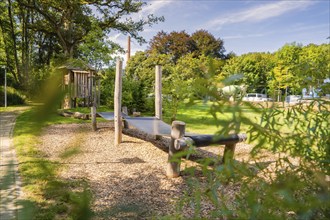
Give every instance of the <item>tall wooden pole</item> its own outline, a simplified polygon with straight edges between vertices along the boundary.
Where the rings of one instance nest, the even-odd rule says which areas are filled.
[[[155,115],[160,121],[162,118],[162,69],[160,65],[156,65],[155,76]]]
[[[131,40],[130,36],[128,36],[127,45],[126,61],[127,63],[129,61],[131,52]]]
[[[115,84],[114,103],[114,117],[115,135],[114,142],[115,146],[118,146],[122,141],[122,126],[121,107],[121,103],[122,83],[122,61],[119,59],[117,59],[116,69]]]
[[[91,115],[92,119],[91,122],[92,120],[92,125],[93,131],[96,131],[97,130],[96,113],[97,102],[96,97],[97,99],[96,88],[96,81],[95,83],[94,78],[91,78],[92,82],[91,84],[92,86],[92,95],[91,93],[92,98]]]
[[[98,83],[97,96],[97,105],[99,108],[100,104],[100,96],[101,98],[100,93],[100,81],[102,80],[98,79]]]
[[[5,107],[7,107],[7,78],[6,67],[5,67],[4,82],[4,97],[5,101],[4,99],[5,103]]]

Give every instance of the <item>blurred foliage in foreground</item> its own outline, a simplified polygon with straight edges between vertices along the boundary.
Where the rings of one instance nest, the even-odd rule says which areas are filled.
[[[199,166],[186,168],[188,188],[183,197],[179,200],[176,218],[183,219],[190,217],[194,219],[208,218],[213,219],[330,219],[330,190],[329,178],[330,172],[329,168],[330,156],[330,101],[316,100],[285,108],[271,107],[265,109],[254,104],[245,103],[242,109],[242,102],[229,102],[216,97],[219,101],[215,101],[211,108],[210,112],[218,123],[224,125],[216,134],[223,135],[233,132],[237,133],[242,132],[241,127],[249,126],[247,133],[249,138],[248,142],[254,146],[247,161],[234,161],[233,163],[224,165],[210,158],[202,159]],[[248,108],[252,111],[258,112],[261,116],[256,120],[247,116],[244,112]],[[223,118],[217,118],[220,113],[227,112],[227,108],[231,109],[231,117]],[[193,210],[193,216],[188,216],[184,210]],[[187,154],[192,154],[191,149]],[[235,148],[239,149],[239,145]]]
[[[89,207],[91,199],[91,194],[88,189],[88,184],[86,180],[82,179],[67,179],[60,177],[60,173],[65,167],[65,165],[56,161],[51,161],[46,154],[39,150],[40,139],[42,129],[47,125],[51,124],[72,122],[74,119],[60,118],[60,120],[55,111],[60,107],[61,101],[65,94],[61,87],[61,74],[55,67],[50,74],[49,80],[41,87],[38,102],[42,103],[35,106],[18,116],[14,132],[14,143],[20,164],[19,170],[23,180],[23,186],[26,193],[25,199],[34,207],[33,219],[89,219],[92,214]],[[71,143],[67,150],[59,156],[65,159],[70,159],[70,157],[80,152],[80,141],[76,141]],[[77,131],[77,137],[84,132],[85,131]],[[26,208],[31,209],[31,206]]]
[[[44,153],[38,150],[40,131],[45,124],[54,123],[59,122],[51,118],[47,118],[51,120],[47,120],[43,117],[36,121],[36,114],[40,113],[40,107],[33,107],[32,109],[25,112],[18,116],[14,132],[14,143],[20,164],[19,171],[23,181],[24,192],[26,193],[25,201],[21,201],[30,204],[23,212],[34,210],[31,215],[35,219],[89,219],[91,215],[89,204],[91,200],[91,194],[88,189],[88,185],[86,181],[82,179],[71,180],[58,177],[59,173],[64,167],[64,165],[55,161],[50,161]],[[74,142],[72,147],[68,148],[68,152],[63,152],[62,156],[67,159],[75,153],[70,152],[71,148],[75,149],[79,152],[80,142]],[[47,113],[50,115],[53,113]]]

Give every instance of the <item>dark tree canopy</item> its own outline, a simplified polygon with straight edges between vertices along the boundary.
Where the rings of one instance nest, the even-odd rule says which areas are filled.
[[[167,54],[172,56],[172,60],[175,62],[182,56],[187,54],[193,52],[195,47],[194,43],[189,35],[184,31],[178,32],[174,31],[168,34],[166,32],[162,31],[161,31],[150,41],[149,46],[149,52],[160,54]]]
[[[139,12],[145,3],[139,0],[87,0],[83,1],[77,0],[69,0],[65,1],[51,0],[44,1],[38,0],[22,0],[18,2],[21,7],[30,9],[36,15],[34,23],[30,24],[30,28],[40,32],[47,33],[56,37],[63,50],[64,55],[67,57],[73,57],[74,51],[84,38],[92,29],[92,24],[96,25],[101,28],[104,32],[108,32],[111,30],[116,30],[125,34],[129,34],[140,42],[145,41],[138,33],[143,30],[145,25],[150,25],[164,19],[149,14],[146,18],[138,19],[132,19],[129,15]]]
[[[195,47],[194,53],[195,52],[197,56],[203,55],[208,56],[222,58],[224,58],[224,54],[225,50],[223,44],[224,46],[224,42],[219,38],[217,39],[211,34],[205,30],[199,30],[197,31],[191,35],[191,39],[193,40]]]
[[[213,35],[208,32],[204,30],[199,30],[192,34],[191,36],[184,31],[178,32],[174,31],[169,34],[163,31],[159,32],[149,43],[149,52],[154,53],[163,54],[167,54],[171,55],[173,60],[175,63],[181,57],[190,53],[194,54],[194,57],[198,57],[202,55],[208,56],[216,58],[224,58],[224,52],[223,41],[220,39],[216,39]]]
[[[8,84],[24,90],[34,90],[32,85],[36,82],[40,83],[47,78],[47,68],[72,58],[83,60],[97,68],[108,65],[116,52],[122,51],[118,45],[108,39],[108,35],[120,33],[129,35],[140,43],[146,42],[140,35],[145,26],[151,25],[164,20],[164,18],[146,14],[141,17],[139,13],[146,4],[143,0],[5,0],[0,2],[0,63],[6,66],[9,78]]]

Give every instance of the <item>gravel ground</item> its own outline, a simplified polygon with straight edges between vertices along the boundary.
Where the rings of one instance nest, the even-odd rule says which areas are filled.
[[[177,178],[170,179],[165,176],[168,155],[166,147],[166,139],[156,141],[151,138],[132,130],[126,130],[123,136],[123,142],[119,146],[115,147],[113,143],[114,133],[113,123],[108,122],[104,123],[98,123],[98,132],[92,132],[90,124],[76,124],[54,125],[46,128],[42,136],[42,143],[39,148],[48,156],[50,160],[59,161],[67,165],[65,170],[64,168],[60,176],[67,179],[87,179],[94,197],[92,206],[92,210],[96,213],[95,219],[148,219],[154,216],[163,216],[175,213],[175,201],[184,194],[185,189],[187,189],[187,174]],[[237,145],[236,150],[235,159],[239,161],[249,161],[249,156],[250,146],[242,143]],[[218,155],[222,155],[224,147],[207,147],[200,151],[200,157],[213,157],[221,159]],[[182,170],[188,167],[196,165],[196,162],[189,160],[184,160],[181,166]],[[212,208],[208,204],[204,204],[202,208],[206,211]],[[68,149],[76,153],[71,155],[63,153],[68,151]],[[230,186],[228,190],[237,190],[237,186]],[[148,141],[137,138],[142,137]],[[189,215],[189,210],[187,210],[187,215]]]

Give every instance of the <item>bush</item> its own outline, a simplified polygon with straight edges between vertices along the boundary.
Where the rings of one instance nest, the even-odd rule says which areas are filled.
[[[111,68],[109,68],[104,72],[102,77],[101,80],[101,89],[100,87],[101,93],[100,104],[103,105],[105,105],[111,109],[115,108],[114,107],[114,91],[115,85],[114,87],[115,81],[115,69]]]
[[[148,97],[148,88],[143,81],[133,79],[133,78],[125,75],[122,79],[122,106],[127,106],[129,110],[135,109],[141,112],[152,111],[153,103]],[[105,105],[112,109],[114,105],[115,73],[115,69],[111,68],[106,71],[101,80],[101,105]]]
[[[46,66],[46,65],[39,69],[33,69],[30,75],[28,82],[27,92],[29,96],[29,97],[34,98],[39,95],[40,95],[40,91],[42,90],[43,86],[49,78],[52,72],[54,72],[55,68],[54,66]]]
[[[144,83],[143,81],[140,81],[128,78],[124,78],[123,81],[123,88],[122,105],[128,107],[128,109],[136,109],[137,111],[144,112],[148,112],[152,111],[153,103],[153,99],[149,98],[148,100],[148,89]]]
[[[8,106],[13,105],[21,105],[26,103],[26,99],[25,95],[24,95],[19,91],[11,87],[8,87],[7,85],[7,104]],[[4,90],[4,86],[1,86],[0,89],[0,106],[4,106],[5,105]]]

